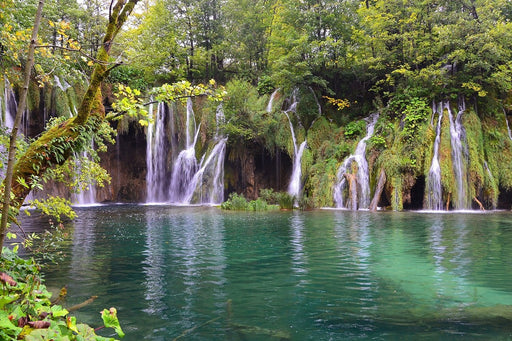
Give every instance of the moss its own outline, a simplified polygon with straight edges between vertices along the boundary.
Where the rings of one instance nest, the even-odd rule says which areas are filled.
[[[499,188],[508,189],[512,189],[512,142],[508,135],[504,114],[500,111],[494,115],[487,115],[482,118],[483,141],[484,150],[488,166],[494,177],[494,182]]]
[[[483,140],[482,128],[480,120],[474,111],[470,110],[463,115],[463,124],[465,128],[468,147],[469,158],[468,171],[468,176],[469,184],[468,188],[469,192],[468,194],[471,198],[478,197],[484,186],[484,180],[485,176],[484,171],[484,165],[485,159],[484,155]]]
[[[336,181],[337,163],[335,159],[328,159],[322,162],[317,162],[311,166],[308,172],[308,180],[305,185],[305,191],[308,197],[312,202],[314,207],[332,207],[334,203],[333,200],[333,185]]]
[[[439,158],[441,173],[441,183],[443,190],[443,201],[447,203],[448,197],[453,200],[453,194],[455,191],[455,177],[453,171],[453,166],[451,152],[450,125],[449,117],[446,109],[443,114],[441,129],[441,137],[439,149]]]
[[[391,190],[391,201],[392,209],[395,211],[402,211],[403,209],[403,195],[402,182],[402,178],[400,175],[399,177],[395,177],[391,178],[390,182]]]

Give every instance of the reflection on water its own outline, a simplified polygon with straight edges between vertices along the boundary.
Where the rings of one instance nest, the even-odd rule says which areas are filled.
[[[93,325],[99,324],[98,310],[112,306],[117,307],[128,340],[171,340],[189,329],[188,340],[272,340],[277,339],[310,340],[393,339],[406,337],[413,339],[472,339],[509,338],[512,331],[512,275],[510,271],[512,256],[512,226],[509,214],[499,213],[484,215],[350,212],[346,211],[241,213],[224,212],[215,208],[148,206],[118,206],[81,209],[68,247],[63,250],[68,256],[63,264],[45,269],[49,287],[68,285],[68,306],[80,302],[92,295],[99,295],[98,299],[78,313],[79,318]]]

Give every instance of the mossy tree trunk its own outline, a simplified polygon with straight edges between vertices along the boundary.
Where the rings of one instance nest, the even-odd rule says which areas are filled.
[[[38,6],[34,21],[34,22],[27,60],[25,67],[23,85],[20,94],[19,104],[17,108],[13,127],[11,131],[10,141],[8,153],[8,161],[5,179],[2,209],[2,215],[0,225],[0,255],[2,251],[1,247],[6,236],[11,200],[10,194],[12,181],[14,175],[14,167],[16,151],[16,143],[17,135],[23,113],[25,109],[27,95],[29,87],[32,68],[34,64],[35,46],[36,43],[44,5],[44,0],[40,0]]]
[[[14,197],[11,203],[11,210],[18,211],[24,200],[31,190],[31,184],[35,178],[41,178],[49,168],[63,164],[74,152],[81,151],[83,147],[93,137],[97,126],[104,118],[104,109],[102,105],[100,85],[110,71],[109,67],[109,54],[114,40],[136,4],[140,0],[113,0],[110,7],[108,24],[104,38],[96,57],[94,70],[91,76],[90,83],[75,117],[47,131],[37,140],[31,144],[26,152],[14,166],[11,184]],[[7,230],[3,228],[0,232],[0,244],[2,244]]]

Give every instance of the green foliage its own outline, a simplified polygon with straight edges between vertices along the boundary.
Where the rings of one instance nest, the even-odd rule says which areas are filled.
[[[21,243],[25,249],[27,249],[38,262],[47,262],[58,263],[62,260],[63,254],[61,250],[62,245],[65,243],[69,235],[67,230],[61,222],[55,224],[53,220],[49,218],[49,227],[45,229],[42,233],[32,233],[24,236],[23,242]],[[29,214],[28,209],[25,213]]]
[[[271,188],[267,189],[260,189],[260,191],[259,198],[263,200],[270,204],[277,204],[278,198],[278,193],[276,192]]]
[[[247,200],[243,195],[235,193],[230,193],[228,200],[222,203],[221,206],[222,209],[227,210],[244,211],[249,209],[249,204]]]
[[[16,252],[4,247],[0,261],[0,268],[3,272],[0,289],[0,337],[6,341],[11,341],[22,339],[34,341],[50,340],[68,340],[72,341],[89,340],[101,341],[114,340],[113,338],[106,338],[96,335],[94,329],[84,324],[77,324],[75,317],[69,316],[69,312],[60,305],[52,305],[50,300],[51,295],[44,285],[39,273],[39,266],[32,260],[25,260],[19,257]],[[105,327],[114,329],[120,337],[124,336],[115,313],[115,308],[111,308],[102,314]],[[37,328],[37,325],[44,326],[44,328]]]
[[[419,98],[413,97],[407,104],[405,108],[403,122],[404,120],[403,134],[405,139],[412,139],[416,137],[422,123],[426,122],[431,110],[425,100]]]
[[[264,198],[260,198],[253,200],[249,202],[243,195],[235,193],[231,193],[227,201],[226,201],[221,204],[221,208],[225,210],[242,211],[263,211],[274,210],[278,208],[278,206],[268,203]],[[268,194],[271,197],[275,194],[270,190],[264,193]]]
[[[132,66],[122,65],[110,71],[108,78],[108,82],[115,84],[121,84],[132,89],[136,89],[142,91],[148,88],[148,83],[145,78],[143,72],[139,69]]]
[[[61,223],[63,215],[69,219],[73,219],[77,217],[76,213],[72,210],[70,201],[64,198],[48,195],[47,199],[42,200],[36,199],[29,201],[29,204],[39,210],[44,214],[51,217],[55,218],[57,222]]]
[[[295,197],[286,192],[281,192],[277,194],[277,201],[280,208],[289,210],[294,208]]]
[[[366,122],[363,120],[359,120],[357,121],[352,121],[347,124],[344,128],[344,134],[346,138],[353,138],[357,137],[361,135],[365,132],[366,126]]]

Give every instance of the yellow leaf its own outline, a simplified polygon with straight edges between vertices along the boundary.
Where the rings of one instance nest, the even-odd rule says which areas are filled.
[[[89,66],[93,66],[94,64],[94,62],[90,60],[91,61],[88,61],[87,65]]]

